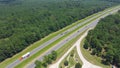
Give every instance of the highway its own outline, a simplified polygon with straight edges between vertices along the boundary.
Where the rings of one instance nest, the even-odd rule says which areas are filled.
[[[90,28],[95,27],[100,19],[105,17],[109,15],[109,13],[106,14],[93,21],[89,24],[81,28],[76,32],[66,38],[56,45],[50,50],[48,51],[43,55],[38,58],[38,60],[42,60],[44,56],[50,54],[53,50],[57,50],[67,43],[71,40],[79,35],[86,30]],[[26,67],[29,68],[34,68],[35,66],[35,64],[33,63],[31,64],[30,64]],[[111,14],[118,11],[119,10],[115,10],[112,12],[110,12]]]
[[[68,55],[74,48],[77,49],[77,53],[78,53],[80,60],[81,58],[82,64],[83,62],[82,68],[102,68],[100,67],[95,65],[88,62],[83,56],[80,49],[80,44],[82,41],[87,35],[89,30],[91,30],[95,27],[91,28],[86,31],[85,32],[84,34],[80,36],[80,38],[67,50],[69,51],[66,51],[64,55],[58,60],[56,60],[58,61],[54,63],[49,66],[48,68],[59,68],[59,66],[61,63]]]
[[[61,47],[68,42],[74,38],[87,29],[95,26],[99,20],[100,19],[110,14],[113,14],[111,13],[118,11],[116,10],[113,11],[109,13],[106,13],[107,14],[101,13],[105,14],[99,18],[95,20],[91,23],[90,24],[79,29],[80,30],[72,34],[68,37],[61,41],[56,45],[53,47],[51,47],[51,49],[47,51],[44,55],[41,55],[38,59],[38,60],[42,60],[43,58],[43,56],[48,55],[50,52],[51,54],[51,51],[59,49]],[[59,34],[53,38],[40,45],[40,46],[31,51],[31,55],[32,55],[44,48],[58,39],[62,37],[66,34],[81,26],[86,23],[95,18],[99,16],[98,14],[97,16],[95,16],[79,24],[78,24],[75,26],[67,30],[60,34]],[[18,60],[18,59],[12,63],[5,68],[13,68],[20,63],[25,60],[25,59],[21,61]],[[27,68],[34,68],[35,66],[35,64],[33,63],[29,64],[28,63]]]
[[[91,27],[94,27],[97,23],[97,21],[95,21],[95,22],[91,24],[86,27],[84,27],[80,29],[79,28],[79,33],[78,31],[68,37],[62,41],[50,50],[45,53],[44,55],[40,56],[41,57],[37,60],[42,60],[44,56],[50,54],[53,50],[57,50],[67,43],[74,38],[79,35],[81,35],[79,34]],[[28,64],[27,68],[34,68],[35,66],[35,64],[33,63],[29,65]]]
[[[70,32],[78,27],[79,27],[91,20],[95,18],[95,17],[99,17],[97,16],[94,17],[89,19],[84,22],[77,25],[69,29],[58,35],[46,42],[42,44],[38,47],[36,48],[32,51],[31,50],[31,55],[35,54],[37,52],[47,46],[52,43],[58,39],[62,37],[66,34]],[[18,64],[22,62],[20,61],[19,61],[18,59],[12,63],[5,68],[13,68]],[[26,59],[21,60],[24,61]]]

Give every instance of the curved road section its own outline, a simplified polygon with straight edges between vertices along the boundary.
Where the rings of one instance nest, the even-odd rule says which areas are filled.
[[[49,66],[49,68],[59,68],[59,65],[62,61],[73,49],[74,48],[76,47],[77,49],[78,54],[83,63],[83,64],[82,68],[101,68],[101,67],[94,65],[88,62],[82,55],[80,48],[80,43],[82,40],[82,39],[86,37],[89,30],[87,30],[87,32],[83,34],[77,42],[64,54],[56,63]]]
[[[42,60],[44,56],[50,54],[53,50],[57,50],[63,46],[65,46],[63,45],[69,42],[69,41],[76,37],[83,32],[88,29],[91,28],[95,27],[100,19],[105,17],[109,15],[118,11],[119,9],[118,8],[116,9],[112,10],[114,11],[108,12],[95,20],[94,20],[89,24],[81,28],[76,32],[71,35],[63,40],[55,46],[53,47],[45,53],[36,59],[38,60]],[[34,68],[35,66],[34,62],[30,63],[32,64],[28,64],[25,68]],[[109,11],[109,10],[108,9],[108,11]],[[96,19],[96,16],[95,17]],[[94,19],[94,18],[93,17],[93,19]],[[87,19],[87,21],[88,21],[88,20]]]
[[[83,62],[82,68],[101,68],[101,67],[97,66],[87,61],[83,56],[80,48],[80,44],[82,40],[80,39],[80,41],[78,41],[78,43],[77,43],[76,48],[77,48],[77,52],[78,52],[78,54],[82,62]],[[84,37],[87,36],[87,32],[83,35]],[[82,39],[83,37],[81,37]],[[80,43],[79,43],[80,42]]]
[[[72,49],[75,47],[77,48],[77,51],[80,58],[83,63],[82,68],[101,68],[102,67],[96,66],[96,65],[92,64],[86,60],[83,56],[81,50],[80,50],[80,43],[79,42],[81,42],[81,41],[84,37],[87,36],[87,33],[88,31],[83,36],[81,36],[81,38],[56,63],[49,66],[49,68],[59,68],[59,64],[62,62],[63,59],[72,51]],[[92,21],[92,24],[91,24],[86,27],[93,29],[93,27],[95,27],[97,25],[97,23],[102,18],[106,17],[107,15],[117,12],[120,9],[115,10],[111,12],[109,14],[106,14],[102,16],[96,20]],[[90,25],[92,25],[91,27]],[[89,26],[89,27],[88,27]]]
[[[51,54],[51,51],[59,49],[61,47],[68,42],[74,38],[87,29],[95,26],[99,20],[100,19],[104,17],[117,11],[118,11],[118,6],[116,10],[116,8],[111,12],[109,12],[109,9],[107,12],[103,12],[101,15],[104,14],[104,15],[94,21],[88,25],[81,28],[76,32],[72,34],[68,37],[61,41],[56,45],[54,47],[50,47],[52,48],[46,52],[42,55],[37,58],[37,60],[42,60],[44,56],[49,54],[50,52]],[[52,43],[56,40],[62,37],[66,34],[81,26],[86,23],[90,21],[95,18],[99,17],[100,15],[101,14],[99,14],[95,16],[79,24],[78,24],[75,26],[67,30],[60,34],[59,34],[48,41],[46,41],[46,42],[42,44],[38,47],[31,51],[31,55],[33,55],[39,51],[47,46]],[[9,64],[6,68],[13,68],[20,63],[25,60],[25,59],[21,61],[20,62],[17,58],[13,63]],[[34,62],[35,60],[31,63],[29,64],[28,64],[26,68],[34,68],[35,66]]]
[[[32,55],[33,55],[39,51],[44,48],[58,39],[62,37],[66,34],[81,26],[86,23],[95,18],[99,16],[98,14],[97,16],[95,16],[81,23],[80,23],[73,27],[67,30],[60,34],[59,34],[51,39],[42,44],[41,45],[30,52],[31,54]],[[20,63],[26,59],[28,58],[26,58],[24,59],[21,61],[20,61],[17,59],[12,63],[7,66],[6,68],[13,68]]]

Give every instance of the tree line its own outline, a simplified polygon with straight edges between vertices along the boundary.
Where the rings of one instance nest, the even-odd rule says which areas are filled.
[[[61,29],[68,25],[69,25],[76,21],[86,17],[97,12],[105,9],[114,5],[116,5],[116,3],[107,1],[95,0],[57,0],[24,0],[22,1],[16,0],[16,2],[12,4],[1,4],[0,2],[0,62],[1,62],[7,58],[11,57],[17,53],[18,53],[24,49],[28,46],[36,41],[41,40],[39,39],[43,38],[51,33]]]
[[[119,50],[120,46],[120,10],[117,14],[113,15],[111,15],[105,18],[100,20],[100,21],[94,30],[91,30],[88,34],[88,36],[87,36],[85,41],[84,48],[89,50],[90,52],[91,50],[91,54],[94,55],[95,55],[102,58],[101,62],[104,64],[109,65],[111,64],[117,66],[119,68],[120,66],[120,48]]]
[[[108,1],[113,2],[120,3],[120,0],[105,0]]]

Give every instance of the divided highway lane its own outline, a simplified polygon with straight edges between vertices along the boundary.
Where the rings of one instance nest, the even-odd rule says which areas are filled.
[[[53,50],[57,50],[63,46],[71,40],[76,37],[89,28],[93,27],[97,24],[98,20],[95,20],[94,22],[86,26],[81,28],[77,31],[68,37],[63,40],[59,43],[53,47],[52,48],[51,50],[47,51],[44,55],[40,56],[41,57],[37,60],[41,60],[45,57],[43,56],[50,54]],[[33,63],[29,65],[28,64],[27,68],[35,68],[35,64]]]
[[[68,33],[75,29],[75,28],[79,27],[93,19],[99,16],[98,14],[97,16],[95,16],[77,25],[67,30],[60,34],[56,36],[50,40],[42,44],[38,47],[36,48],[32,51],[31,50],[31,55],[35,54],[37,52],[47,46],[52,43],[56,40]],[[19,61],[18,59],[12,63],[5,68],[13,68],[18,64],[22,62],[20,61]],[[105,13],[104,11],[103,15]],[[60,47],[59,46],[59,48],[60,48]],[[24,60],[25,60],[25,59],[24,58]]]
[[[95,18],[95,17],[99,17],[97,16],[94,17],[89,19],[84,22],[77,25],[69,29],[58,35],[48,41],[44,43],[38,47],[31,51],[31,55],[35,54],[37,52],[47,46],[52,43],[66,34],[79,27],[91,20]],[[6,67],[7,68],[13,68],[18,64],[25,60],[26,58],[21,61],[18,60],[20,59],[18,59]]]
[[[99,16],[99,15],[96,16],[91,18],[81,23],[80,23],[77,25],[69,29],[58,35],[46,42],[42,44],[38,47],[36,48],[32,51],[31,50],[31,55],[35,54],[37,52],[47,46],[52,43],[56,40],[60,38],[66,34],[79,27],[91,20]],[[13,68],[18,64],[25,60],[24,58],[22,61],[19,61],[18,59],[12,63],[5,68]]]
[[[53,47],[52,46],[51,50],[48,51],[42,55],[40,57],[38,60],[42,60],[44,56],[50,54],[53,50],[57,50],[67,43],[71,40],[76,37],[81,33],[88,29],[88,28],[92,28],[96,26],[100,19],[105,17],[109,15],[118,11],[120,9],[116,9],[118,10],[115,10],[109,13],[107,13],[97,19],[93,21],[89,24],[81,28],[76,32],[71,35],[63,40],[59,43]],[[33,63],[31,64],[30,64],[26,67],[29,68],[35,68],[35,64]]]

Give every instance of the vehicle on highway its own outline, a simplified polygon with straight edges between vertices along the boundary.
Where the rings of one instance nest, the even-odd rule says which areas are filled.
[[[29,57],[30,56],[30,52],[27,52],[27,53],[20,57],[19,59],[20,61],[24,59],[25,58]]]

